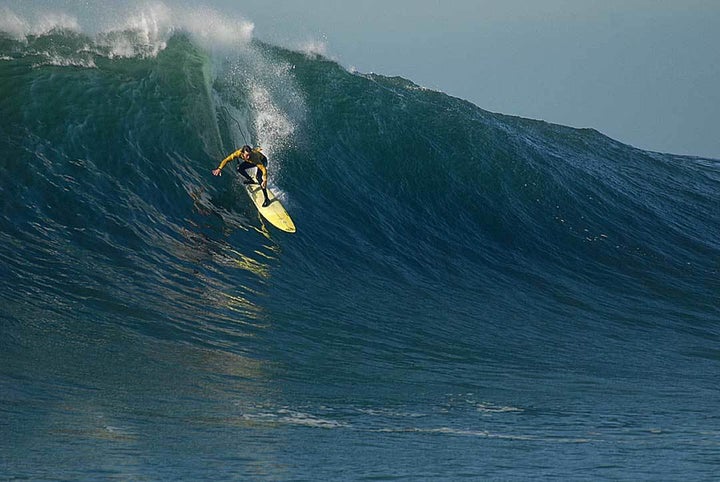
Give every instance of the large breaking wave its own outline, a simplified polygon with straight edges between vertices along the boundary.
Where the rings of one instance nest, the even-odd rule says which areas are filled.
[[[384,395],[398,382],[406,391],[417,384],[495,386],[498,401],[477,401],[478,406],[512,407],[492,414],[522,412],[497,388],[528,376],[570,383],[564,374],[627,382],[650,379],[660,387],[670,378],[689,390],[712,386],[717,359],[720,225],[718,161],[648,152],[619,143],[592,129],[576,129],[494,113],[403,79],[349,72],[323,56],[280,48],[252,39],[252,24],[241,19],[230,21],[209,10],[172,10],[160,5],[91,29],[65,13],[23,17],[6,8],[0,41],[0,276],[2,355],[5,380],[52,387],[54,377],[71,385],[114,386],[130,371],[143,373],[166,396],[179,388],[121,353],[125,343],[182,346],[181,366],[204,366],[209,375],[192,379],[210,398],[242,393],[242,420],[301,420],[302,424],[343,429],[359,422],[333,419],[332,409],[306,406],[324,390],[344,392],[361,383]],[[223,156],[245,143],[260,145],[270,159],[270,180],[299,227],[291,236],[266,226],[230,171],[219,179],[209,174]],[[490,434],[487,430],[463,426],[394,427],[390,420],[381,426],[365,425],[382,433]],[[268,403],[282,382],[292,387],[284,402]],[[363,415],[396,412],[369,402],[358,409]],[[169,359],[143,351],[143,355],[165,366]],[[230,390],[217,377],[236,380]],[[429,417],[422,406],[406,410]],[[117,360],[133,368],[112,370]],[[502,436],[520,436],[509,425]],[[297,388],[312,379],[314,389]]]

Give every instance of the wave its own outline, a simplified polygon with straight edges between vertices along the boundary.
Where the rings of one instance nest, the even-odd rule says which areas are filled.
[[[595,330],[608,321],[623,326],[678,324],[717,335],[718,308],[710,302],[717,290],[720,220],[714,196],[720,183],[718,161],[643,151],[613,140],[592,129],[576,129],[494,113],[400,78],[350,72],[319,54],[317,48],[298,53],[252,39],[252,24],[204,10],[170,10],[161,5],[90,31],[68,14],[26,20],[6,8],[0,43],[2,190],[6,201],[2,216],[3,300],[16,299],[16,294],[83,305],[92,302],[118,313],[132,312],[121,322],[143,331],[149,319],[165,319],[170,332],[219,346],[238,313],[246,324],[232,332],[240,336],[266,325],[264,290],[273,288],[273,300],[293,299],[308,285],[334,294],[327,313],[342,313],[355,308],[358,289],[371,301],[361,303],[369,325],[398,297],[422,293],[417,305],[402,303],[406,316],[420,316],[439,344],[453,344],[480,324],[491,328],[490,339],[503,333],[499,318],[523,328],[526,339],[555,337],[580,317]],[[271,160],[271,181],[299,226],[299,235],[289,239],[265,226],[230,175],[217,180],[208,174],[223,156],[245,143],[260,145]],[[199,296],[214,297],[213,321],[198,327]],[[438,309],[454,319],[453,329],[444,325],[447,316],[431,314]],[[540,323],[547,318],[558,320],[550,328]]]
[[[241,474],[267,478],[420,477],[526,478],[589,473],[603,478],[707,475],[706,456],[718,433],[708,415],[717,409],[720,230],[720,161],[638,150],[590,129],[578,129],[493,113],[401,78],[351,72],[323,56],[322,43],[292,51],[252,39],[252,23],[203,10],[169,9],[158,3],[127,16],[105,11],[87,17],[5,9],[0,15],[0,327],[0,448],[10,477],[135,478],[234,478]],[[222,158],[244,144],[260,145],[269,159],[270,181],[299,228],[290,235],[265,225],[229,165],[221,178],[210,174]],[[506,463],[519,447],[523,461]],[[552,449],[557,463],[548,465],[547,449]],[[478,461],[478,446],[489,458]]]

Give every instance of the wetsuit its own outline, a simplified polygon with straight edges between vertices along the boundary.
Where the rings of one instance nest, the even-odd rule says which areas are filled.
[[[238,172],[249,181],[248,183],[255,183],[246,170],[253,167],[257,167],[256,177],[257,183],[262,185],[263,177],[267,177],[267,167],[268,160],[266,156],[259,151],[259,149],[253,149],[250,153],[250,157],[248,161],[243,160],[237,167]],[[222,161],[218,169],[222,170],[228,162],[236,158],[240,158],[242,149],[239,149],[231,154]],[[264,187],[262,190],[265,197],[266,202],[268,202],[268,196],[267,191]]]

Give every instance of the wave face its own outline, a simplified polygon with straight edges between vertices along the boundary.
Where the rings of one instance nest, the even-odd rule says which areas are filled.
[[[208,38],[200,27],[162,28],[148,21],[90,34],[62,15],[47,27],[35,29],[6,10],[0,47],[0,303],[0,417],[3,472],[11,477],[257,478],[532,478],[539,476],[606,478],[707,478],[718,459],[717,381],[719,372],[720,161],[647,152],[624,145],[590,129],[576,129],[493,113],[400,78],[351,73],[323,57],[290,51],[253,40],[251,23],[219,30],[222,38]],[[299,232],[290,236],[265,225],[229,167],[219,179],[209,174],[223,156],[246,143],[260,145],[270,159],[271,183],[295,220]]]

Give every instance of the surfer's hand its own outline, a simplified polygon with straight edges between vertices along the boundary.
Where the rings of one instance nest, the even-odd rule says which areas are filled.
[[[221,171],[219,168],[214,170],[213,169],[212,174],[215,176],[221,176]]]
[[[267,187],[267,180],[263,180],[261,186],[264,189],[268,188]]]

